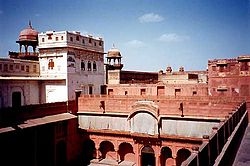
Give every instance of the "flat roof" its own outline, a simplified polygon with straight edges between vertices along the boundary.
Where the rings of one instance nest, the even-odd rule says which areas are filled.
[[[12,127],[3,127],[5,128],[0,128],[0,133],[3,133],[12,131],[16,130]]]
[[[21,77],[13,76],[15,77],[9,76],[5,76],[7,77],[0,76],[0,80],[66,80],[66,78],[58,78],[44,77]]]
[[[32,127],[46,124],[60,121],[72,119],[77,118],[78,117],[74,115],[69,113],[62,113],[60,114],[52,115],[43,117],[41,118],[29,119],[25,121],[24,122],[24,123],[18,125],[18,127],[22,129]]]

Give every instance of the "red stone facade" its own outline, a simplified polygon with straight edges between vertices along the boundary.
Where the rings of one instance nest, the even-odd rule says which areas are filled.
[[[92,159],[90,164],[99,163],[104,163],[112,165],[118,165],[124,163],[134,164],[138,165],[151,164],[159,166],[162,165],[181,165],[182,162],[188,158],[192,151],[192,146],[200,146],[202,142],[202,138],[173,135],[164,134],[161,128],[163,127],[164,119],[178,120],[195,121],[204,122],[215,121],[219,123],[239,104],[242,99],[238,98],[190,97],[144,96],[81,96],[78,101],[79,108],[78,112],[80,127],[86,139],[83,144],[84,146],[92,147],[84,152]],[[122,131],[102,129],[98,129],[92,124],[93,128],[86,129],[82,128],[81,117],[91,116],[92,117],[99,117],[115,119],[124,117],[129,119],[134,117],[141,112],[148,113],[157,118],[159,129],[159,134],[151,135],[128,131]],[[154,105],[138,104],[138,101],[152,101]],[[157,108],[155,110],[154,103]],[[122,126],[122,120],[120,124]],[[145,125],[143,122],[141,125]]]
[[[208,75],[209,79],[208,80],[209,94],[213,96],[250,96],[250,56],[245,55],[247,56],[240,56],[237,58],[233,59],[229,59],[209,60],[208,63]]]

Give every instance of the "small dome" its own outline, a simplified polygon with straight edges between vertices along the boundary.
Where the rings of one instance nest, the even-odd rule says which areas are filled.
[[[112,47],[114,48],[111,48],[108,52],[107,57],[121,57],[121,55],[120,51],[116,48]]]
[[[20,32],[19,37],[19,41],[37,41],[38,39],[38,31],[34,30],[31,25],[31,22],[29,22],[29,26],[25,29]]]

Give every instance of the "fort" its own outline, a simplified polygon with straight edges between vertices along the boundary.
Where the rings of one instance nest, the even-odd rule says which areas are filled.
[[[0,58],[0,128],[1,164],[10,163],[7,165],[53,165],[57,166],[68,165],[114,165],[139,166],[151,165],[159,166],[170,165],[174,166],[187,165],[232,165],[246,128],[250,117],[248,113],[250,98],[250,55],[240,55],[233,59],[220,59],[208,60],[208,69],[201,71],[185,71],[184,67],[180,67],[178,71],[173,71],[170,65],[164,70],[152,72],[123,70],[122,53],[114,46],[105,53],[103,39],[89,35],[83,35],[79,32],[62,31],[58,32],[50,31],[38,33],[29,22],[28,27],[21,31],[17,42],[19,46],[19,52],[9,52],[9,58]],[[29,51],[28,47],[32,47],[32,52]],[[24,45],[25,51],[21,52]]]

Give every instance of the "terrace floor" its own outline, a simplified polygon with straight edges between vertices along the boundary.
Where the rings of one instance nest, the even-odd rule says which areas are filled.
[[[247,128],[246,130],[240,146],[235,159],[233,166],[250,166],[250,123],[249,123]]]

